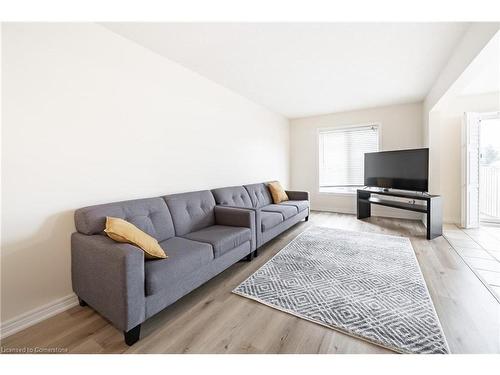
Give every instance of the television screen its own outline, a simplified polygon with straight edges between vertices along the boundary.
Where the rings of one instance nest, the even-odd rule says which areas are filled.
[[[365,153],[364,168],[364,185],[371,187],[377,187],[426,192],[428,189],[428,148],[416,149],[378,152],[370,153]]]

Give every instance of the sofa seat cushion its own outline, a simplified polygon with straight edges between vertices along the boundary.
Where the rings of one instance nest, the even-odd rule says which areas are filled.
[[[280,205],[288,205],[295,206],[298,210],[298,212],[301,212],[305,210],[309,207],[309,201],[305,200],[291,200],[289,201],[288,201],[280,203]]]
[[[213,260],[213,253],[212,246],[209,244],[178,237],[173,237],[160,243],[160,245],[169,255],[168,259],[154,260],[145,260],[145,283],[146,295],[150,295],[155,294],[171,285],[173,285],[187,275],[194,273],[200,268]]]
[[[262,211],[271,212],[277,212],[281,214],[283,217],[285,221],[298,213],[298,210],[296,206],[290,205],[275,204],[271,204],[263,207],[262,206]]]
[[[283,222],[284,220],[283,216],[281,213],[277,212],[268,212],[262,211],[261,214],[261,231],[264,232],[270,229]]]
[[[194,232],[188,233],[182,237],[196,241],[212,244],[214,256],[217,258],[238,246],[250,240],[252,236],[250,228],[219,225],[213,225]]]

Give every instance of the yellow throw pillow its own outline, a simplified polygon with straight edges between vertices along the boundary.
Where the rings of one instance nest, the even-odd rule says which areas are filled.
[[[112,239],[118,242],[127,243],[137,246],[145,252],[145,257],[149,259],[163,259],[168,257],[160,246],[157,240],[144,232],[132,224],[120,218],[108,217],[106,219],[106,224],[105,233]]]
[[[285,191],[281,185],[278,181],[274,181],[276,182],[269,182],[268,187],[271,193],[273,200],[274,203],[277,204],[286,201],[290,200],[289,199]]]

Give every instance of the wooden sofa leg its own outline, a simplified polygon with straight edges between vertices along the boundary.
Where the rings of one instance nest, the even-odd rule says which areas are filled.
[[[79,304],[82,308],[83,307],[87,306],[87,304],[84,300],[79,297],[78,298]]]
[[[125,342],[128,346],[132,346],[134,344],[138,341],[140,337],[140,332],[141,326],[140,324],[125,333],[124,331],[124,336]]]
[[[246,257],[246,261],[251,261],[252,259],[252,253],[248,254]]]
[[[309,219],[309,215],[305,217],[305,221],[306,223]]]
[[[257,248],[254,252],[254,257],[257,257],[258,255],[258,250]]]

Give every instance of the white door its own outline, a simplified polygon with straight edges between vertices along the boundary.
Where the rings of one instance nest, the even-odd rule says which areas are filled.
[[[479,184],[479,215],[480,222],[500,223],[500,112],[491,112],[489,113],[482,113],[480,119],[480,149]]]
[[[462,132],[462,194],[461,225],[465,228],[475,228],[479,226],[479,160],[480,154],[479,150],[480,124],[480,114],[476,113],[468,112],[464,114]]]

